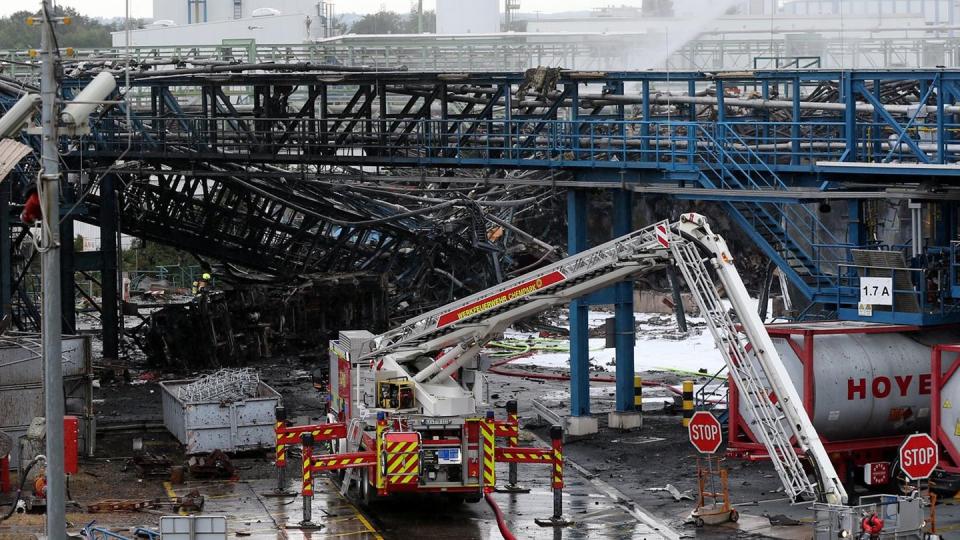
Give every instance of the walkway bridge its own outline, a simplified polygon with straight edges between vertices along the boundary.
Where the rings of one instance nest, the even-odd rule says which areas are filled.
[[[367,174],[389,170],[437,177],[455,169],[480,169],[495,182],[504,170],[536,170],[567,174],[557,185],[668,193],[679,198],[723,201],[737,222],[808,301],[837,310],[842,317],[917,324],[953,321],[956,277],[954,192],[927,188],[954,184],[960,147],[960,71],[763,71],[728,73],[580,72],[542,69],[519,73],[449,73],[367,72],[357,68],[288,64],[274,66],[271,72],[227,66],[139,73],[133,77],[129,126],[125,107],[110,108],[93,123],[91,136],[64,158],[74,167],[100,174],[119,158],[136,164],[139,178],[191,177],[200,185],[215,178],[246,176],[261,182],[282,167],[304,178],[317,178],[333,167],[352,167]],[[854,263],[856,249],[904,250],[904,245],[880,246],[864,219],[866,201],[906,199],[933,204],[924,211],[944,217],[906,259],[910,264],[865,268]],[[886,275],[911,286],[894,294],[917,297],[907,312],[877,310],[867,317],[857,311],[859,275]],[[840,219],[821,212],[839,199],[848,214]],[[170,191],[159,182],[149,182],[150,189]]]

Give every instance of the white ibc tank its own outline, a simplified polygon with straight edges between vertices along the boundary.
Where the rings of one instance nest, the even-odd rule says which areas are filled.
[[[894,333],[815,334],[813,351],[814,405],[812,422],[822,437],[830,441],[838,441],[891,436],[927,430],[929,426],[932,377],[930,371],[930,347],[919,342],[925,336]],[[784,338],[773,336],[773,341],[800,396],[804,396],[805,385],[802,363],[797,353]],[[750,415],[740,401],[740,413],[749,421]],[[801,346],[802,339],[794,338]]]
[[[437,0],[436,11],[437,34],[477,34],[496,33],[500,31],[500,0]]]

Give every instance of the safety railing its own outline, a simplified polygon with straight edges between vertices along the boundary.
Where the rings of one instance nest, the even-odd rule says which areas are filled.
[[[891,287],[889,304],[872,304],[871,312],[911,313],[927,315],[945,315],[955,312],[957,307],[951,300],[948,289],[944,287],[932,287],[926,278],[926,268],[904,268],[847,264],[838,264],[839,283],[836,293],[837,305],[856,306],[861,298],[861,277],[882,278],[891,278]],[[902,286],[906,283],[910,283],[909,289]]]
[[[362,119],[342,117],[325,118],[181,117],[154,118],[137,115],[133,138],[137,151],[214,151],[239,156],[272,155],[296,157],[327,154],[376,161],[416,158],[423,163],[483,163],[526,166],[561,165],[575,167],[600,167],[620,169],[739,163],[755,180],[757,172],[768,177],[775,171],[815,167],[817,162],[848,160],[909,163],[943,160],[953,163],[960,154],[960,143],[939,142],[929,126],[911,126],[903,138],[885,123],[858,122],[851,151],[844,122],[805,120],[801,125],[788,122],[695,122],[592,119],[574,120],[508,119]],[[102,151],[118,151],[126,146],[127,132],[121,115],[105,117],[93,126]],[[759,183],[757,189],[784,187]],[[960,124],[944,127],[960,131]]]
[[[163,117],[159,118],[136,116],[142,129],[136,129],[131,143],[121,117],[107,117],[94,125],[93,138],[97,143],[90,150],[101,152],[123,152],[130,143],[132,154],[215,153],[229,159],[276,159],[327,156],[333,159],[378,162],[410,162],[460,164],[515,164],[521,166],[564,165],[590,167],[690,167],[699,143],[695,136],[697,125],[692,123],[662,122],[501,120],[476,119],[464,120],[299,119]]]
[[[393,38],[393,42],[382,42],[382,38],[363,36],[357,41],[331,41],[315,43],[293,44],[232,43],[216,45],[144,46],[118,47],[81,48],[75,50],[74,58],[86,61],[106,61],[123,62],[129,57],[132,63],[149,65],[159,70],[172,69],[184,61],[215,61],[245,63],[306,63],[361,67],[391,71],[400,69],[420,71],[453,70],[458,72],[483,70],[488,71],[522,70],[539,65],[563,65],[568,68],[575,68],[570,62],[575,61],[580,69],[599,66],[601,59],[621,56],[619,51],[598,54],[596,44],[538,37],[535,43],[518,34],[513,40],[509,37],[483,40],[479,35],[473,43],[462,39],[438,41],[431,36],[419,41]],[[16,50],[0,50],[0,59],[19,62],[11,65],[15,71],[28,73],[34,60],[26,49]],[[612,43],[611,37],[604,42]]]
[[[896,126],[864,119],[862,113],[858,116],[852,136],[848,136],[847,128],[841,113],[820,118],[805,118],[798,122],[766,122],[735,118],[724,125],[737,132],[743,144],[770,166],[776,168],[809,168],[822,161],[850,161],[874,163],[952,163],[960,159],[960,138],[954,141],[950,134],[960,132],[960,124],[944,123],[941,128],[925,116],[910,123]],[[948,135],[941,140],[940,132]]]
[[[141,286],[145,281],[149,283],[154,281],[165,282],[175,289],[188,289],[194,281],[196,281],[202,272],[202,268],[196,265],[188,266],[173,265],[171,266],[157,266],[155,270],[136,270],[131,273],[131,287],[135,289]]]
[[[924,538],[923,530],[925,525],[924,499],[915,493],[909,496],[885,495],[866,495],[861,497],[858,505],[846,506],[817,503],[813,504],[814,514],[814,540],[830,540],[838,538],[875,538],[879,540],[915,538]],[[869,533],[865,531],[865,523],[875,523],[878,530]]]
[[[953,240],[948,248],[949,260],[949,280],[950,286],[954,291],[953,296],[960,298],[960,241]]]
[[[723,417],[727,410],[729,399],[729,393],[728,376],[723,372],[727,371],[727,366],[725,365],[708,377],[708,381],[697,389],[694,394],[694,399],[695,409],[715,412],[718,417]],[[725,418],[720,421],[724,422]]]

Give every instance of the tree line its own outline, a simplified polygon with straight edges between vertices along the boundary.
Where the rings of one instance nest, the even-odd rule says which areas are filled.
[[[82,15],[75,8],[58,6],[54,10],[54,16],[72,16],[72,24],[57,26],[57,37],[60,47],[89,48],[110,47],[112,42],[110,32],[123,30],[123,22],[114,22],[110,23]],[[417,33],[420,24],[418,13],[415,7],[409,14],[403,14],[391,11],[383,11],[364,15],[347,28],[347,25],[341,25],[341,29],[356,34],[394,34]],[[39,48],[40,33],[38,25],[30,26],[26,24],[26,19],[38,13],[24,10],[13,13],[6,17],[0,17],[0,49],[20,49]],[[436,17],[434,11],[423,11],[422,31],[431,33],[436,31]],[[142,27],[143,21],[137,20],[133,25],[134,29]]]
[[[419,21],[418,11],[414,8],[406,15],[395,12],[383,10],[379,12],[365,15],[350,26],[350,33],[359,34],[411,34],[418,33]],[[436,16],[434,11],[424,11],[422,32],[431,33],[436,32]]]
[[[60,47],[88,48],[109,47],[112,43],[110,32],[122,29],[122,24],[108,24],[95,19],[81,15],[75,8],[58,6],[53,11],[53,16],[70,16],[72,20],[70,25],[57,25],[56,30],[57,40]],[[26,24],[27,17],[36,16],[38,12],[23,11],[13,12],[10,16],[0,18],[0,49],[19,49],[38,48],[40,44],[40,27],[36,23],[32,26]]]

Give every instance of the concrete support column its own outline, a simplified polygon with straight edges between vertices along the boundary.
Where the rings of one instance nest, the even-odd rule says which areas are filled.
[[[589,359],[588,302],[585,298],[571,301],[569,309],[570,335],[570,402],[569,435],[583,435],[597,432],[597,421],[590,416],[589,381]],[[587,213],[588,191],[579,189],[570,189],[568,193],[567,208],[568,230],[568,253],[572,255],[587,250]]]

